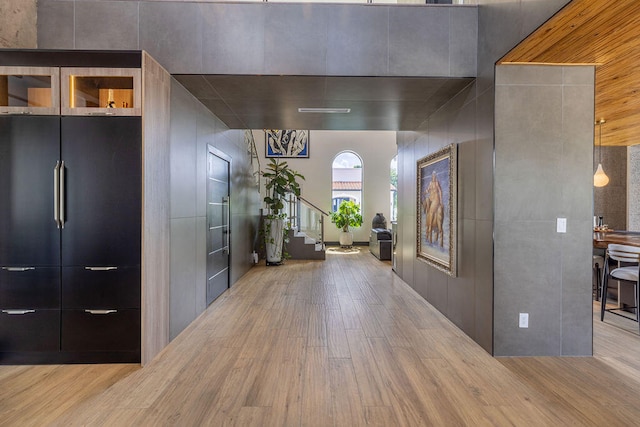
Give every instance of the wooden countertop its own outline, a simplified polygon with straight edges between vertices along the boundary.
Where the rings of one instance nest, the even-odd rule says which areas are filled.
[[[635,232],[620,230],[612,230],[608,231],[594,231],[593,236],[593,247],[605,249],[609,243],[621,244],[640,247],[640,232]]]

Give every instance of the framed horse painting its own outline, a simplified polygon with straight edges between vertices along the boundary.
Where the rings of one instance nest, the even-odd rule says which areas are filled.
[[[421,159],[417,163],[417,258],[454,277],[456,276],[456,256],[457,244],[456,235],[457,213],[457,147],[454,143]]]

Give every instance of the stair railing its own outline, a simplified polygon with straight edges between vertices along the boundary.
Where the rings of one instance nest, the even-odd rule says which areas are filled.
[[[324,244],[324,217],[330,215],[303,197],[296,197],[292,194],[289,194],[287,201],[288,214],[291,222],[291,228],[297,232],[303,233],[316,240],[316,244]]]

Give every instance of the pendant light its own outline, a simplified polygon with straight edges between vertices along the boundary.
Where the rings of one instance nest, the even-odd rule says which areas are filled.
[[[600,129],[599,130],[599,156],[598,165],[596,171],[594,175],[594,187],[603,187],[607,185],[609,181],[608,177],[605,173],[602,167],[601,160],[601,146],[602,128],[602,124],[606,122],[605,119],[601,119],[595,124],[599,124]]]

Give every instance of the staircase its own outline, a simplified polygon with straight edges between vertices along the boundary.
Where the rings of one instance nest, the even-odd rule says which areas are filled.
[[[288,233],[289,242],[286,245],[286,251],[290,259],[315,260],[325,260],[326,258],[324,244],[315,240],[315,239],[308,236],[303,232],[300,232],[290,229]]]

